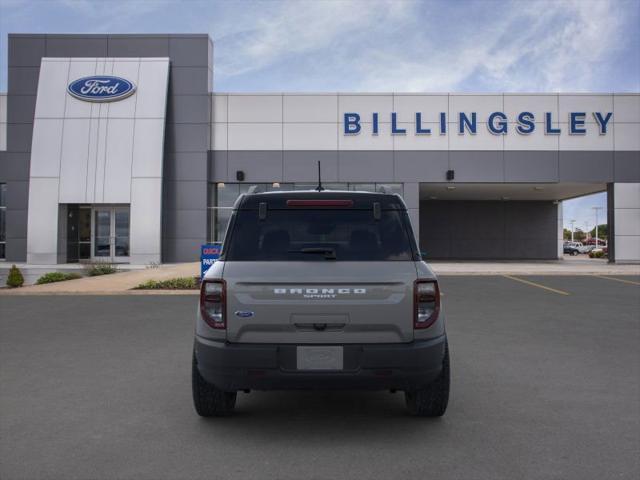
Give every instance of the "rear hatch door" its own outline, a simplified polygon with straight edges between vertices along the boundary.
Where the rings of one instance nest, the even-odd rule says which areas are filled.
[[[227,284],[227,338],[229,342],[250,343],[334,344],[355,343],[393,343],[413,341],[413,285],[417,275],[414,263],[410,261],[353,262],[311,261],[276,262],[272,261],[234,262],[225,262],[224,277]]]

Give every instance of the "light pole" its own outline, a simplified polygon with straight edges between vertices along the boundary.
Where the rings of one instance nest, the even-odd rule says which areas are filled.
[[[574,225],[576,222],[576,220],[572,220],[570,221],[571,227],[571,242],[574,242]]]
[[[603,207],[595,207],[595,206],[591,208],[595,211],[595,220],[596,218],[595,227],[595,233],[596,241],[595,239],[596,245],[595,243],[596,250],[598,247],[598,211],[603,209]]]

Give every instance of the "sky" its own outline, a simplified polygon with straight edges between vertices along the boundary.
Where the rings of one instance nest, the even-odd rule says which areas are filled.
[[[311,91],[512,92],[640,92],[640,0],[556,0],[550,1],[458,0],[427,1],[383,0],[210,1],[196,0],[0,0],[0,91],[6,91],[7,33],[208,33],[214,41],[214,90],[221,92]],[[565,222],[570,217],[582,225],[593,217],[592,205],[606,205],[606,194],[565,202]]]

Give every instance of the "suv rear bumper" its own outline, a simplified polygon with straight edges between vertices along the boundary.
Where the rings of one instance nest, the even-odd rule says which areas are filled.
[[[332,389],[413,390],[426,386],[436,378],[442,369],[446,339],[445,335],[432,339],[402,344],[344,344],[344,369],[340,371],[299,371],[296,366],[296,344],[234,344],[195,337],[195,357],[199,372],[206,381],[225,391],[248,390]]]

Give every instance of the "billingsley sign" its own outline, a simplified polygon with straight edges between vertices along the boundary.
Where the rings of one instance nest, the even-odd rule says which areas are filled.
[[[362,119],[359,113],[344,113],[344,135],[355,135],[362,132],[363,124],[370,125],[370,131],[372,135],[377,135],[382,121],[378,112],[373,112],[370,119]],[[448,126],[447,113],[439,112],[438,121],[428,124],[422,119],[422,112],[417,112],[412,120],[413,126],[413,133],[417,135],[429,135],[434,133],[446,136]],[[509,119],[505,113],[497,111],[490,114],[487,118],[482,120],[489,132],[495,135],[506,135],[509,130]],[[473,135],[477,133],[479,120],[476,112],[465,113],[461,111],[454,122],[457,134],[462,135],[468,133]],[[524,135],[532,134],[537,129],[535,114],[525,111],[518,114],[511,122],[515,122],[515,129],[517,133]],[[570,135],[586,135],[587,112],[570,112],[568,116],[567,128]],[[544,123],[541,127],[546,135],[560,135],[562,131],[552,112],[545,112],[543,119],[538,121]],[[606,135],[608,125],[614,113],[591,112],[599,131],[600,135]],[[397,113],[390,113],[391,135],[406,135],[408,129],[400,126]]]

